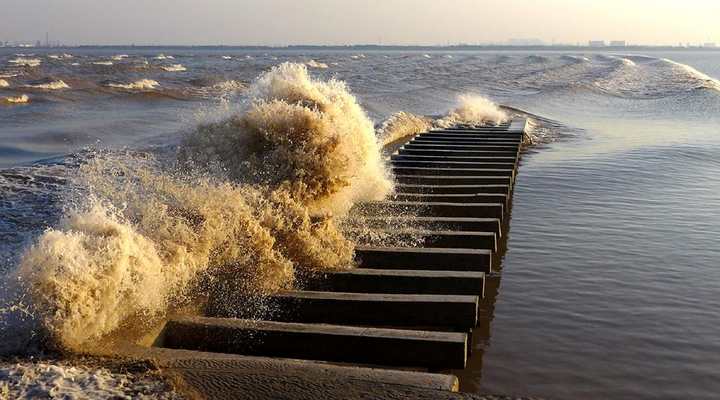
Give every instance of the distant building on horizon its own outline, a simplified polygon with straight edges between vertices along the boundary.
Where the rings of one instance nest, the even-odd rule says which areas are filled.
[[[606,45],[605,41],[603,40],[592,40],[588,42],[589,47],[605,47]]]
[[[626,47],[626,41],[622,40],[614,40],[610,42],[610,46],[615,47]]]
[[[717,46],[715,42],[707,42],[703,44],[703,47],[708,48],[716,48]]]

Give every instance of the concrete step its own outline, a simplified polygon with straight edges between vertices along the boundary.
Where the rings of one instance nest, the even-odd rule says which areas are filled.
[[[393,228],[384,228],[372,229],[368,232],[370,235],[377,234],[384,239],[394,240],[398,243],[415,243],[420,242],[423,246],[439,248],[456,248],[485,249],[497,252],[497,236],[495,232],[464,231],[442,230],[433,230],[423,229],[391,227]],[[357,240],[361,243],[367,243],[362,240],[362,233],[366,233],[366,230],[349,230],[345,232],[361,237]],[[368,241],[372,243],[372,239]]]
[[[250,398],[254,400],[277,400],[291,393],[294,400],[341,399],[347,398],[350,392],[354,398],[375,399],[379,400],[405,398],[421,400],[458,400],[466,398],[456,392],[459,388],[459,381],[455,375],[332,364],[328,362],[251,356],[154,347],[150,348],[129,344],[123,346],[122,352],[107,352],[106,357],[120,357],[124,360],[141,361],[157,367],[160,373],[172,380],[173,384],[189,391],[198,399],[227,399]]]
[[[514,176],[514,169],[474,168],[458,168],[436,167],[421,167],[401,166],[393,164],[392,166],[393,172],[397,175],[434,175],[457,176],[503,176],[513,178]]]
[[[465,168],[474,169],[497,169],[514,171],[515,167],[514,162],[471,162],[449,161],[417,160],[392,159],[390,164],[394,167],[415,167],[434,168],[461,169]]]
[[[443,156],[479,157],[512,157],[516,158],[518,154],[518,150],[467,150],[459,149],[455,150],[443,149],[429,149],[407,148],[400,148],[397,154],[418,155]]]
[[[470,137],[458,135],[436,134],[421,134],[416,136],[411,140],[414,142],[447,143],[470,144],[474,143],[483,144],[504,144],[517,145],[522,143],[522,138],[518,137],[499,138],[489,137]]]
[[[387,200],[396,201],[421,202],[438,202],[461,203],[503,203],[507,208],[508,202],[508,196],[504,194],[486,193],[460,194],[443,194],[421,193],[398,193],[390,196]]]
[[[395,189],[396,193],[408,193],[415,194],[419,193],[438,194],[483,194],[487,193],[494,194],[501,194],[508,195],[511,188],[509,184],[476,184],[464,185],[442,184],[436,184],[439,182],[433,182],[434,184],[411,183],[407,184],[400,183],[396,184]]]
[[[393,269],[432,270],[455,271],[472,271],[488,273],[492,272],[492,258],[493,252],[489,250],[467,249],[419,248],[385,247],[356,246],[356,258],[361,268]]]
[[[449,161],[462,162],[479,162],[504,163],[513,165],[517,164],[518,159],[515,155],[505,156],[444,156],[422,155],[400,154],[391,154],[391,160],[420,161],[428,161],[445,162]]]
[[[273,312],[264,319],[286,322],[318,323],[357,326],[428,327],[446,327],[450,330],[469,330],[477,325],[479,296],[473,295],[443,295],[364,293],[321,291],[284,291],[268,297],[268,301]]]
[[[429,185],[449,186],[458,185],[512,185],[512,178],[509,176],[489,176],[471,175],[467,176],[459,175],[405,175],[395,174],[395,180],[400,184]]]
[[[500,219],[496,218],[464,218],[442,217],[396,216],[366,216],[361,218],[364,225],[372,229],[401,229],[401,227],[412,227],[416,229],[437,230],[472,231],[479,232],[491,232],[496,234],[498,238],[502,237],[502,228]]]
[[[442,294],[465,295],[476,295],[482,298],[484,294],[485,273],[481,272],[453,271],[399,270],[389,270],[354,268],[348,270],[327,272],[305,283],[304,287],[310,290],[320,290],[346,292],[376,293],[415,294]]]
[[[508,145],[500,144],[469,144],[461,143],[463,144],[437,143],[424,143],[411,141],[402,146],[403,149],[417,149],[460,150],[470,150],[475,151],[479,150],[498,151],[518,151],[519,147],[518,144],[512,144]]]
[[[500,203],[454,203],[432,202],[413,202],[375,201],[361,203],[354,207],[353,211],[359,215],[393,215],[407,213],[419,216],[456,217],[491,218],[497,218],[502,219],[504,216],[504,204]]]
[[[167,321],[162,334],[161,347],[249,355],[383,365],[410,366],[445,369],[465,368],[467,357],[468,336],[464,333],[391,329],[320,324],[311,324],[220,318],[196,317],[180,317]]]

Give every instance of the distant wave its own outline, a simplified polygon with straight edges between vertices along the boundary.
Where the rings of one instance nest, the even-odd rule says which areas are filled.
[[[156,88],[159,84],[157,81],[148,79],[142,79],[134,82],[125,84],[126,83],[115,83],[111,82],[106,84],[106,86],[110,87],[123,89],[130,90],[151,90]]]
[[[673,61],[668,59],[662,59],[662,61],[671,65],[675,70],[680,72],[691,79],[697,81],[700,85],[700,87],[720,91],[720,80],[711,77],[704,73],[699,71],[691,66]]]
[[[308,67],[322,69],[327,69],[328,67],[328,65],[324,63],[315,61],[316,60],[311,59],[311,60],[305,63]]]
[[[111,61],[95,61],[91,63],[95,65],[106,66],[111,66],[115,64]]]
[[[29,88],[48,90],[54,90],[69,89],[70,87],[68,84],[61,80],[56,80],[50,81],[40,83],[24,85]]]
[[[126,54],[119,54],[111,57],[113,59],[111,60],[120,61],[124,59],[130,57]]]
[[[168,72],[180,72],[187,71],[186,67],[185,67],[181,64],[171,64],[173,65],[165,66],[161,66],[160,68],[165,71]]]
[[[175,58],[171,55],[166,55],[161,53],[155,57],[154,58],[158,60],[173,59]]]
[[[48,58],[53,59],[59,60],[60,59],[70,59],[74,57],[73,55],[64,53],[62,54],[52,54],[47,56]]]
[[[24,66],[35,67],[39,66],[42,62],[42,60],[41,59],[33,58],[27,58],[20,57],[7,61],[10,63],[20,66]]]
[[[14,96],[10,96],[2,98],[3,102],[13,104],[18,104],[29,103],[30,99],[26,94],[21,94],[23,95],[12,97]]]

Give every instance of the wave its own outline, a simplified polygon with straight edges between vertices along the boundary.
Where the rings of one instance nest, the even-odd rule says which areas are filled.
[[[166,55],[161,53],[161,54],[158,55],[154,57],[155,59],[159,60],[174,59],[174,56],[170,55]]]
[[[37,67],[42,63],[42,59],[32,58],[27,58],[20,57],[7,61],[10,63],[20,66]]]
[[[0,78],[11,78],[19,76],[20,74],[16,72],[8,73],[10,72],[3,72],[1,73],[0,74]]]
[[[70,54],[62,53],[64,54],[52,54],[47,56],[48,58],[57,60],[66,59],[70,59],[74,58],[74,56]]]
[[[6,88],[10,86],[9,82],[8,81],[4,79],[0,79],[0,88]]]
[[[130,90],[151,90],[156,88],[159,84],[157,81],[148,79],[142,79],[129,83],[116,83],[112,82],[106,83],[106,86],[110,87],[123,89]]]
[[[181,64],[171,64],[173,65],[165,66],[161,66],[160,68],[165,71],[168,72],[180,72],[187,71],[186,67],[185,67]]]
[[[111,61],[95,61],[90,64],[102,66],[112,66],[115,64]]]
[[[76,179],[79,189],[74,204],[59,224],[43,233],[23,255],[17,272],[32,300],[33,311],[49,339],[60,348],[86,350],[89,343],[101,343],[100,338],[130,323],[137,332],[170,310],[187,303],[208,303],[216,312],[234,315],[249,308],[248,297],[292,287],[298,275],[351,266],[354,245],[341,234],[333,216],[343,213],[356,201],[384,198],[392,188],[370,120],[342,81],[321,81],[310,78],[305,65],[284,63],[261,75],[250,88],[252,102],[240,113],[218,121],[202,124],[184,139],[177,160],[157,159],[146,154],[98,155],[81,167]]]
[[[442,127],[447,127],[458,124],[469,124],[480,125],[490,123],[495,124],[499,124],[508,120],[508,115],[493,102],[486,98],[481,96],[470,94],[461,94],[457,100],[457,106],[449,112],[445,117],[435,121],[435,125]]]
[[[2,98],[2,101],[6,103],[13,104],[20,104],[29,103],[30,99],[28,95],[24,94],[17,96],[9,96]]]
[[[230,56],[221,56],[222,59],[226,60],[230,60],[233,58]]]
[[[384,146],[405,138],[409,137],[428,130],[432,127],[432,122],[429,118],[401,111],[394,114],[383,122],[381,126],[378,130],[378,136],[380,143]]]
[[[305,63],[308,67],[322,69],[327,69],[328,67],[328,65],[324,63],[315,61],[316,60],[311,59],[311,60]]]
[[[129,57],[127,54],[117,54],[119,55],[114,55],[110,58],[113,60],[117,61],[121,61]]]
[[[70,87],[68,84],[61,80],[49,80],[41,83],[31,84],[25,85],[26,87],[36,89],[50,90],[54,90],[69,89]]]
[[[662,59],[662,61],[672,66],[677,71],[681,72],[685,76],[698,83],[699,85],[698,87],[720,91],[720,80],[711,77],[704,73],[697,70],[689,65],[684,64],[673,61],[669,59]]]

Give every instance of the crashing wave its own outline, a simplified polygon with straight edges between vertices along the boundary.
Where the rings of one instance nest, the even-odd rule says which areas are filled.
[[[508,115],[493,102],[488,99],[481,96],[469,94],[463,94],[458,97],[458,105],[448,113],[445,117],[434,122],[436,126],[443,128],[458,124],[472,124],[476,125],[491,124],[499,124],[508,120]]]
[[[407,138],[428,130],[432,127],[432,122],[429,118],[401,111],[394,114],[389,118],[385,120],[379,129],[377,135],[382,145],[385,146],[401,139]]]
[[[222,56],[221,58],[225,60],[230,60],[233,58],[230,56]]]
[[[8,81],[4,79],[0,79],[0,88],[6,88],[10,86]]]
[[[121,61],[129,57],[127,54],[117,54],[119,55],[114,55],[110,58],[113,60],[117,61]]]
[[[73,55],[65,53],[61,54],[52,54],[47,56],[48,58],[53,59],[59,60],[64,59],[69,59],[73,58]]]
[[[243,112],[218,122],[202,125],[185,139],[177,164],[147,156],[96,157],[81,167],[77,180],[81,191],[78,202],[55,228],[45,231],[24,253],[18,272],[33,301],[35,312],[49,339],[58,347],[69,349],[87,349],[87,345],[128,324],[140,330],[175,307],[209,301],[231,314],[247,308],[246,296],[270,293],[293,286],[297,274],[351,266],[354,246],[339,231],[332,213],[342,213],[357,201],[383,198],[393,188],[381,158],[371,121],[342,82],[313,80],[304,65],[285,63],[260,76],[250,89],[252,100]],[[162,166],[177,165],[177,170]]]
[[[160,60],[173,59],[175,58],[171,55],[166,55],[161,53],[161,54],[158,55],[154,57],[155,59]]]
[[[115,64],[111,61],[95,61],[91,64],[102,66],[111,66]]]

